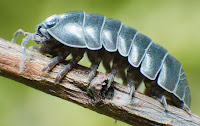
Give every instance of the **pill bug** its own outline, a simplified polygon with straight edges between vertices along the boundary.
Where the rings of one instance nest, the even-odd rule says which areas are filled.
[[[166,108],[167,103],[183,109],[188,112],[190,111],[190,106],[191,100],[190,91],[182,65],[165,49],[152,41],[151,39],[132,28],[124,25],[119,21],[95,14],[87,14],[84,12],[69,12],[59,15],[54,15],[47,18],[36,27],[36,33],[31,33],[25,32],[21,29],[16,32],[13,41],[14,43],[18,34],[23,34],[25,37],[22,43],[23,52],[21,66],[21,71],[24,69],[25,49],[27,43],[32,40],[41,45],[39,51],[43,54],[50,54],[54,58],[41,70],[43,71],[52,69],[59,63],[65,60],[68,55],[72,54],[72,59],[58,74],[55,81],[58,82],[83,58],[83,54],[86,53],[91,63],[91,72],[89,73],[88,80],[91,81],[94,76],[101,61],[107,72],[110,73],[107,80],[107,84],[105,90],[107,91],[114,79],[117,73],[121,76],[122,80],[130,87],[130,96],[132,96],[134,92],[143,81],[146,87],[144,94],[157,98]],[[110,65],[111,61],[113,65]]]

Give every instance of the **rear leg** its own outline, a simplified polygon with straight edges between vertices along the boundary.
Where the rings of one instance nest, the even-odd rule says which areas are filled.
[[[132,99],[132,97],[134,93],[136,89],[137,91],[137,89],[140,85],[142,82],[144,78],[143,74],[142,76],[141,74],[139,70],[140,69],[134,68],[131,66],[130,66],[127,71],[127,85],[129,86],[130,92],[129,94]]]
[[[107,79],[103,84],[102,94],[106,94],[106,93],[110,87],[112,83],[113,82],[115,77],[118,72],[118,68],[119,62],[121,57],[116,53],[114,53],[114,57],[111,71]]]
[[[105,51],[104,54],[104,55],[102,63],[107,73],[110,73],[111,71],[111,63],[113,60],[115,53],[110,53]]]
[[[146,89],[145,90],[144,94],[155,98],[160,101],[160,102],[163,106],[164,107],[166,112],[167,112],[167,97],[165,97],[164,92],[161,88],[160,90],[160,86],[159,88],[156,82],[157,81],[151,81],[147,79],[144,80]]]
[[[180,104],[183,106],[181,108],[186,111],[190,116],[191,114],[191,113],[190,109],[186,106],[185,105],[184,103]]]
[[[102,61],[103,65],[107,72],[110,72],[111,70],[110,64],[113,58],[113,56],[111,55],[103,49],[102,49],[98,51],[95,51],[87,50],[87,54],[90,61],[92,63],[91,68],[92,69],[88,76],[88,82],[90,82],[94,77],[101,61]],[[89,96],[90,95],[98,104],[100,100],[101,102],[101,99],[105,97],[105,95],[102,95],[102,91],[104,87],[103,85],[93,84],[95,83],[89,83],[87,90]]]
[[[115,75],[115,71],[116,72],[113,68],[116,68],[117,71],[116,76],[117,77],[119,76],[122,80],[124,85],[125,84],[127,83],[126,72],[126,71],[128,64],[127,59],[123,57],[117,58],[116,57],[117,53],[116,55],[115,53],[113,57],[109,57],[105,56],[108,57],[105,59],[108,59],[106,64],[106,62],[103,63],[105,64],[103,64],[105,68],[108,73],[114,73]],[[115,65],[113,65],[111,70],[110,65],[111,59],[112,61],[115,55],[115,60],[114,62],[113,60],[113,64]]]
[[[73,49],[72,56],[73,57],[70,61],[58,74],[55,80],[56,83],[58,83],[71,69],[76,66],[79,61],[83,58],[83,55],[85,51],[85,49]]]
[[[127,84],[127,78],[126,71],[129,65],[126,58],[122,57],[121,58],[119,62],[118,67],[117,66],[118,71],[117,76],[118,74],[121,79],[122,79],[123,83],[123,84]]]
[[[87,50],[87,55],[91,63],[91,70],[88,76],[88,83],[87,92],[90,96],[94,98],[96,94],[94,94],[92,90],[94,90],[91,88],[96,86],[95,85],[91,85],[90,83],[93,78],[95,77],[96,73],[97,70],[99,66],[101,61],[102,61],[104,52],[106,50],[102,49],[98,51],[95,51]]]
[[[161,96],[157,98],[160,98],[158,99],[162,104],[165,109],[166,112],[167,110],[167,101],[165,96],[163,95],[159,95]]]
[[[96,74],[96,72],[99,66],[101,61],[102,61],[104,53],[104,51],[106,50],[102,49],[98,51],[95,51],[87,50],[87,54],[89,59],[91,63],[91,70],[88,76],[88,82],[90,83],[92,79],[93,79]]]

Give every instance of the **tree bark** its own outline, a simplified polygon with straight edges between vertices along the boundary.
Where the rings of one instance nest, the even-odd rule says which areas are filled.
[[[111,89],[104,98],[101,94],[102,84],[106,79],[108,75],[98,72],[94,79],[90,83],[92,93],[95,95],[92,99],[88,94],[87,91],[88,84],[87,79],[90,69],[82,66],[78,65],[66,75],[62,82],[56,84],[54,81],[56,76],[60,70],[64,67],[64,64],[57,65],[51,72],[41,72],[41,70],[47,62],[51,60],[51,59],[37,52],[27,49],[24,71],[20,72],[20,66],[22,51],[21,46],[12,43],[7,41],[0,38],[0,75],[14,80],[36,89],[80,105],[84,107],[105,115],[109,116],[115,119],[120,120],[131,125],[138,126],[144,126],[165,125],[169,126],[173,125],[180,126],[200,126],[200,117],[194,114],[190,113],[190,114],[179,108],[169,105],[167,107],[167,113],[164,108],[160,102],[152,98],[138,92],[135,93],[132,99],[129,96],[129,91],[127,87],[120,84],[114,82]]]

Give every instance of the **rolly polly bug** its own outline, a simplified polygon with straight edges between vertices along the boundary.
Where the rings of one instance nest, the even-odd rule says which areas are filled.
[[[102,62],[107,72],[110,73],[107,80],[107,84],[105,90],[107,91],[113,81],[116,74],[119,73],[123,81],[129,85],[130,89],[130,96],[132,96],[134,92],[143,81],[146,87],[145,94],[159,99],[165,108],[168,103],[183,109],[189,112],[189,109],[191,101],[190,90],[188,86],[185,74],[181,64],[162,47],[152,42],[152,40],[146,36],[138,32],[134,29],[124,25],[119,21],[111,19],[95,14],[87,14],[83,12],[70,12],[65,14],[51,16],[38,25],[36,29],[36,33],[30,33],[20,30],[16,32],[13,41],[15,41],[18,34],[23,34],[25,37],[22,43],[23,53],[21,67],[21,71],[23,71],[25,55],[25,47],[29,40],[32,40],[41,45],[39,51],[43,54],[50,54],[54,58],[41,70],[43,71],[52,69],[59,63],[65,60],[68,55],[72,54],[72,59],[58,74],[55,81],[58,82],[83,58],[83,54],[86,52],[89,59],[92,64],[91,67],[91,71],[88,77],[89,83],[95,75],[95,74],[101,61]]]

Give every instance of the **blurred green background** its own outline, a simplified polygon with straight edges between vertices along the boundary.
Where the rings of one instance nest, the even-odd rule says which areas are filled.
[[[29,32],[35,32],[35,26],[49,16],[55,14],[59,14],[70,11],[84,11],[88,13],[95,13],[103,15],[107,17],[117,19],[123,22],[124,24],[132,27],[143,33],[151,38],[157,43],[164,47],[175,57],[181,62],[187,75],[190,86],[192,98],[192,104],[191,109],[193,113],[200,115],[200,66],[200,5],[200,0],[120,0],[42,0],[0,0],[0,37],[11,41],[14,32],[20,28]],[[0,77],[0,126],[58,126],[62,125],[71,126],[75,125],[94,126],[110,125],[111,126],[126,126],[127,124],[119,121],[115,125],[112,118],[102,115],[84,108],[72,103],[65,101],[28,87],[3,77]],[[17,43],[21,44],[21,38],[19,38]]]

